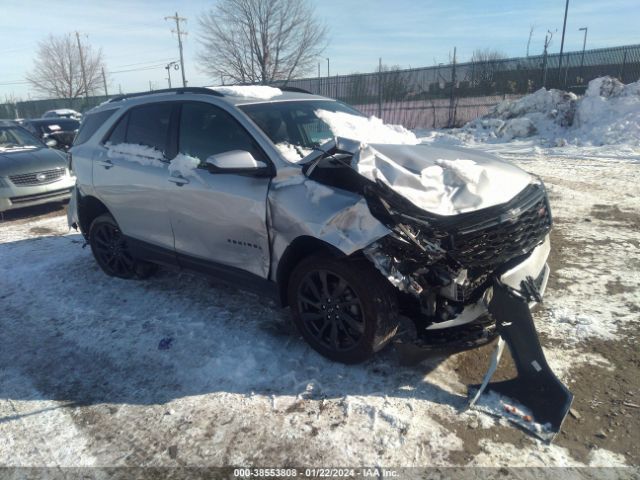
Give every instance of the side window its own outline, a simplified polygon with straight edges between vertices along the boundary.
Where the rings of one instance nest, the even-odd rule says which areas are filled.
[[[250,135],[231,115],[220,108],[210,104],[194,102],[185,102],[182,107],[179,134],[179,152],[199,159],[203,164],[210,156],[234,150],[242,150],[250,152],[256,160],[266,161],[264,155],[254,139]]]
[[[117,109],[112,109],[86,115],[80,124],[79,131],[74,140],[73,145],[78,145],[84,143],[89,140],[98,129],[115,113]]]
[[[121,117],[117,123],[114,129],[112,130],[105,143],[108,142],[114,145],[124,143],[126,139],[126,134],[129,116],[129,113],[127,113]]]
[[[172,108],[172,103],[159,103],[157,104],[151,104],[133,108],[128,114],[128,122],[125,139],[126,143],[144,145],[154,148],[161,152],[165,153],[167,147],[168,131]]]

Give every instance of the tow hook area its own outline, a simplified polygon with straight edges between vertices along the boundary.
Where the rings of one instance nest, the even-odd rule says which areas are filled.
[[[495,319],[497,332],[500,337],[488,370],[481,385],[471,386],[469,392],[475,392],[469,403],[470,407],[507,419],[545,441],[551,442],[560,429],[573,401],[573,395],[550,369],[539,341],[529,306],[529,302],[542,300],[533,280],[530,276],[520,284],[520,290],[513,289],[494,276],[493,283],[493,296],[488,307],[489,311]],[[516,367],[517,377],[509,380],[491,383],[489,382],[498,365],[505,343],[507,344]]]

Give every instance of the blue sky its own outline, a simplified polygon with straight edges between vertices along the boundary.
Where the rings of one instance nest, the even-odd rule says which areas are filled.
[[[535,26],[530,49],[532,54],[541,53],[546,29],[557,30],[551,48],[552,53],[559,50],[565,0],[510,1],[485,0],[481,1],[463,0],[440,1],[420,0],[311,0],[319,17],[330,27],[329,45],[322,59],[322,73],[326,74],[326,57],[330,57],[331,75],[371,71],[376,68],[380,56],[385,64],[415,67],[447,62],[456,45],[459,61],[467,60],[475,48],[496,48],[511,56],[524,56],[530,27]],[[198,69],[196,58],[198,25],[197,18],[201,12],[215,5],[215,0],[66,0],[57,2],[30,0],[0,0],[0,103],[8,93],[26,99],[30,94],[28,85],[24,84],[24,76],[32,67],[37,43],[48,35],[79,31],[93,46],[102,48],[110,75],[109,88],[113,93],[121,87],[126,92],[148,89],[151,81],[154,88],[166,87],[166,70],[159,65],[178,58],[175,36],[170,33],[172,26],[164,17],[177,11],[187,19],[185,45],[186,76],[191,86],[215,83]],[[564,51],[579,50],[582,46],[582,34],[577,28],[588,25],[587,49],[618,45],[640,43],[640,0],[571,0]],[[178,80],[179,72],[174,72],[173,79]]]

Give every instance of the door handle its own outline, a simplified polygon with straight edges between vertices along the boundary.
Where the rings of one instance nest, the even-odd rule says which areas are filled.
[[[178,186],[181,186],[189,183],[189,180],[185,178],[182,176],[170,176],[167,181],[174,183]]]
[[[113,167],[115,165],[109,160],[97,160],[99,161],[95,162],[106,169],[109,169]]]

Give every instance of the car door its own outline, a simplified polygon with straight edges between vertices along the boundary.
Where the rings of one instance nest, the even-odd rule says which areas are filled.
[[[169,163],[165,156],[168,147],[169,129],[176,102],[163,102],[134,107],[122,116],[111,131],[103,145],[93,155],[93,182],[97,195],[107,206],[125,235],[152,245],[169,250],[173,256],[174,240],[165,199],[170,184],[167,181]]]
[[[237,269],[266,278],[269,272],[269,245],[266,221],[266,204],[270,178],[258,172],[229,173],[209,168],[206,163],[207,158],[226,152],[241,150],[250,152],[255,159],[270,164],[269,160],[252,137],[231,114],[220,107],[204,102],[185,102],[181,104],[177,143],[177,156],[172,160],[171,175],[172,187],[166,198],[174,234],[176,251],[180,263],[191,268],[206,269],[215,269],[219,266],[230,267],[230,271]]]

